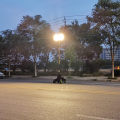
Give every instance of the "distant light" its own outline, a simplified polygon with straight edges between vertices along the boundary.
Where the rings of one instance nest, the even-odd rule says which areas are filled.
[[[56,41],[60,41],[58,40],[62,41],[64,39],[64,35],[62,34],[55,34],[54,37],[55,42]]]

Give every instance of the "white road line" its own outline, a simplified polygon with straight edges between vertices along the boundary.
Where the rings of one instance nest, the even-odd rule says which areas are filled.
[[[98,120],[114,120],[116,119],[103,118],[99,117],[89,116],[79,114],[75,116],[80,117],[89,118],[93,119]]]

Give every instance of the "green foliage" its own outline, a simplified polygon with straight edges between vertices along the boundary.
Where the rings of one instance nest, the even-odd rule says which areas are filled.
[[[89,23],[85,23],[81,25],[80,26],[77,20],[76,20],[72,22],[72,25],[68,25],[64,27],[63,27],[59,30],[64,33],[65,33],[65,44],[63,46],[64,49],[66,49],[66,46],[71,46],[69,45],[73,44],[75,50],[76,56],[77,54],[77,59],[81,59],[84,60],[82,59],[92,60],[94,58],[100,58],[100,54],[102,53],[102,47],[101,45],[103,41],[102,40],[102,36],[100,32],[99,33],[99,28],[97,27],[92,27],[91,29],[91,24]]]
[[[24,59],[22,62],[22,63],[21,67],[23,72],[26,71],[32,73],[34,72],[34,63],[32,61],[28,60],[28,61]]]
[[[104,46],[105,44],[107,51],[109,47],[110,49],[109,54],[111,55],[112,61],[112,77],[114,77],[114,57],[120,44],[120,1],[118,0],[114,1],[116,0],[99,0],[97,4],[95,6],[92,12],[92,17],[87,17],[89,22],[92,25],[98,28],[100,34],[102,35],[101,39],[101,41],[102,39]]]
[[[76,55],[74,47],[71,45],[65,49],[65,54],[64,52],[65,55],[65,57],[68,61],[69,59],[69,70],[71,67],[71,62],[74,62],[77,56]],[[71,72],[69,72],[69,76],[71,76]]]
[[[95,72],[98,72],[102,65],[103,66],[105,63],[105,61],[101,59],[95,59],[97,60],[90,61],[86,61],[84,66],[83,67],[83,71],[86,73],[91,73],[91,74]]]
[[[112,78],[113,77],[108,77],[108,79],[118,79],[116,77]]]
[[[71,67],[75,70],[75,72],[79,71],[79,69],[83,67],[84,63],[83,61],[79,60],[75,60],[75,61],[71,63]]]
[[[71,45],[65,49],[65,53],[63,54],[65,54],[65,58],[71,62],[75,61],[76,57],[77,57],[75,52],[75,48]]]
[[[43,63],[45,67],[45,69],[46,69],[48,62],[49,58],[50,48],[51,43],[50,41],[52,37],[50,36],[52,36],[52,32],[50,28],[50,25],[43,20],[42,19],[41,21],[42,17],[41,15],[37,15],[33,17],[32,17],[28,15],[24,16],[23,17],[23,18],[17,28],[17,32],[21,35],[25,37],[23,38],[27,38],[28,41],[26,45],[24,50],[26,50],[23,52],[27,54],[24,54],[26,59],[26,56],[29,56],[28,60],[29,59],[31,58],[29,57],[33,57],[33,59],[35,63],[35,70],[36,68],[36,61],[38,60],[42,62],[43,62]],[[35,73],[36,75],[36,70]]]
[[[93,81],[97,81],[97,79],[93,79]]]
[[[48,65],[48,69],[53,71],[57,71],[58,69],[58,61],[51,61],[53,62],[49,62]]]
[[[61,70],[65,70],[72,67],[75,71],[76,72],[71,72],[72,75],[75,75],[80,74],[82,77],[83,73],[82,72],[93,74],[97,75],[98,71],[101,67],[101,66],[106,65],[105,67],[110,66],[111,64],[108,60],[106,64],[104,63],[106,62],[99,59],[102,49],[101,45],[104,44],[108,47],[109,46],[111,47],[111,51],[113,54],[113,48],[117,48],[120,44],[120,8],[120,2],[118,1],[106,0],[99,0],[99,2],[94,6],[92,17],[88,17],[88,23],[85,23],[81,25],[80,26],[77,20],[73,21],[71,25],[63,26],[60,28],[60,32],[63,32],[65,36],[65,39],[60,43],[62,48],[60,52],[61,54]],[[23,17],[23,18],[18,26],[16,31],[6,30],[1,32],[0,39],[0,62],[7,65],[8,63],[8,59],[10,59],[12,65],[16,66],[20,64],[22,64],[22,69],[26,69],[31,72],[33,72],[34,68],[33,67],[33,60],[38,61],[37,65],[38,65],[37,69],[44,69],[46,72],[46,69],[50,70],[55,71],[58,69],[58,43],[53,40],[53,33],[51,30],[50,26],[46,21],[42,20],[42,16],[38,15],[32,17],[28,15],[24,16]],[[54,57],[54,60],[51,62],[49,62],[49,57],[51,53]],[[82,66],[84,71],[80,72],[79,71],[79,70]],[[119,66],[119,62],[115,62],[115,65]],[[115,55],[115,50],[113,55]],[[86,61],[87,62],[83,62],[81,61]]]
[[[101,76],[102,74],[102,73],[98,71],[94,71],[96,72],[93,72],[92,76]]]

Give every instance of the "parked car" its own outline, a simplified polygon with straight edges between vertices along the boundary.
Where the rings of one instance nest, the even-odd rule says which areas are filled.
[[[0,78],[4,78],[5,77],[4,73],[0,72]]]

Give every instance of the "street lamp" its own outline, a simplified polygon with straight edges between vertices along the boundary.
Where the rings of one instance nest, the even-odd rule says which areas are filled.
[[[59,72],[60,70],[60,41],[64,40],[64,35],[62,34],[55,34],[54,36],[54,40],[57,41],[59,41]]]

